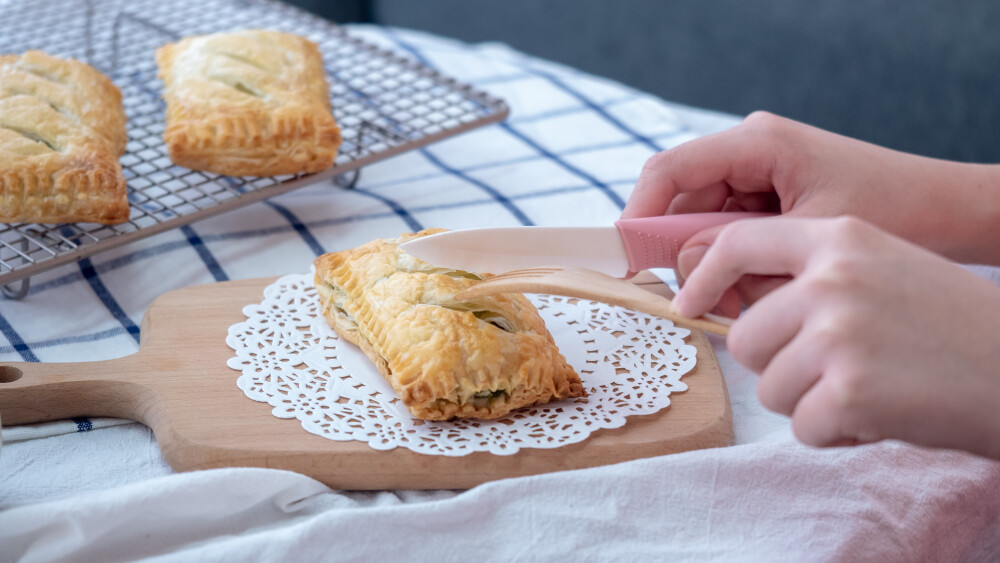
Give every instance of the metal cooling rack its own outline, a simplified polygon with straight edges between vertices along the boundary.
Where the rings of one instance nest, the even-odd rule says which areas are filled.
[[[27,295],[29,276],[94,254],[333,177],[341,187],[353,186],[359,167],[504,118],[509,111],[504,102],[442,75],[425,66],[351,36],[343,28],[301,10],[275,1],[191,0],[0,0],[0,53],[18,53],[32,48],[85,61],[109,76],[122,89],[129,133],[127,153],[121,158],[131,205],[131,220],[120,225],[74,224],[0,224],[0,284],[6,297],[19,298]],[[156,77],[155,48],[184,36],[248,28],[263,28],[287,31],[305,36],[320,45],[331,86],[331,101],[345,141],[332,168],[318,174],[255,178],[227,177],[174,166],[169,159],[161,136],[165,127],[162,85]]]

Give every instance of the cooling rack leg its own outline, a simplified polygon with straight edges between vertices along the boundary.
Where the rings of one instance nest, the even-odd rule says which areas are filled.
[[[352,171],[333,177],[332,182],[339,187],[346,189],[351,189],[355,187],[359,181],[361,169],[359,168]]]
[[[10,288],[15,284],[13,283],[7,284],[2,286],[2,293],[5,298],[13,300],[21,300],[28,295],[30,284],[30,277],[22,279],[14,283],[19,283],[19,287],[15,290]]]

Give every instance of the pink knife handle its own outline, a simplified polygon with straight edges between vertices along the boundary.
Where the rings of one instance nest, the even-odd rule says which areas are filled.
[[[629,277],[642,270],[650,268],[676,268],[678,254],[684,243],[693,235],[705,229],[748,218],[772,216],[768,213],[730,212],[717,212],[715,213],[695,213],[620,220],[615,223],[624,244],[630,268]]]

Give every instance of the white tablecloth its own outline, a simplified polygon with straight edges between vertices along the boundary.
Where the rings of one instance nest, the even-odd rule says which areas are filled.
[[[282,471],[240,468],[176,474],[165,464],[149,429],[128,421],[86,419],[3,429],[4,445],[0,453],[0,561],[215,560],[411,559],[416,560],[606,560],[623,558],[693,560],[986,560],[1000,556],[1000,464],[968,455],[888,443],[850,449],[814,450],[795,443],[785,419],[762,410],[755,397],[756,377],[732,361],[721,340],[713,339],[732,398],[737,445],[583,470],[492,482],[467,491],[338,492],[307,477]],[[355,32],[505,98],[512,108],[510,120],[365,168],[355,191],[316,185],[36,276],[26,300],[0,302],[0,361],[75,361],[107,359],[136,352],[141,316],[156,295],[191,284],[307,271],[317,252],[340,249],[424,227],[458,228],[487,225],[607,225],[616,219],[645,159],[654,152],[735,124],[739,119],[675,105],[568,68],[534,59],[497,44],[467,45],[417,33],[361,26]]]

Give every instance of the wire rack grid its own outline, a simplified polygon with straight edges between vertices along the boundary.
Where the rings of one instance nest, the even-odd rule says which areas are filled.
[[[131,206],[130,221],[119,225],[77,224],[0,224],[0,283],[7,298],[25,297],[31,275],[152,235],[334,177],[342,187],[351,187],[359,167],[505,118],[509,110],[503,101],[445,76],[417,62],[363,41],[330,22],[274,0],[0,0],[0,53],[17,53],[32,49],[83,60],[109,76],[122,91],[128,122],[129,144],[121,160]],[[182,168],[171,163],[161,136],[165,128],[162,83],[156,78],[155,48],[184,36],[251,28],[263,28],[294,32],[318,43],[327,69],[332,104],[344,141],[333,167],[317,174],[254,178],[221,176]]]

